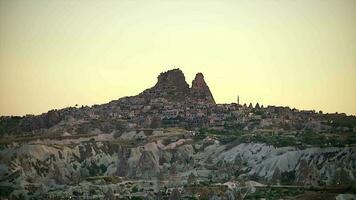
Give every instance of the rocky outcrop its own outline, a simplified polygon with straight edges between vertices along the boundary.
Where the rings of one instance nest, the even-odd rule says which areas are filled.
[[[160,170],[159,168],[159,164],[152,152],[153,151],[143,151],[140,158],[138,162],[136,173],[137,176],[140,177],[147,179],[149,179],[153,177],[156,177]]]
[[[190,94],[193,100],[195,101],[213,104],[215,104],[215,101],[209,88],[204,79],[204,75],[201,73],[197,73],[194,80],[192,82],[192,86],[190,90]]]
[[[185,80],[185,77],[183,73],[180,69],[174,69],[166,72],[160,73],[160,75],[158,77],[158,81],[155,86],[156,87],[169,90],[175,90],[184,92],[188,90],[189,86]]]
[[[345,148],[332,147],[324,148],[314,148],[299,149],[295,147],[285,147],[279,148],[269,145],[256,143],[228,144],[224,145],[218,141],[209,144],[205,140],[198,141],[193,145],[188,142],[177,145],[163,144],[159,141],[138,144],[130,146],[130,139],[113,141],[109,138],[96,141],[87,139],[87,141],[75,140],[68,142],[52,140],[47,144],[35,142],[21,145],[14,144],[3,147],[0,152],[0,187],[7,187],[11,189],[10,193],[19,193],[29,195],[43,194],[47,191],[56,189],[61,190],[63,185],[74,184],[93,178],[111,176],[111,182],[118,176],[128,179],[171,181],[162,183],[178,186],[188,181],[192,183],[192,174],[194,174],[194,181],[206,181],[210,180],[219,182],[235,177],[252,177],[258,181],[268,184],[285,184],[308,185],[314,186],[325,185],[351,184],[355,179],[355,164],[356,148]],[[167,133],[163,136],[173,139],[172,133]],[[90,191],[83,187],[82,191]],[[28,188],[36,192],[31,192]]]
[[[147,100],[149,100],[162,97],[170,101],[185,101],[187,96],[189,93],[189,86],[186,81],[183,72],[179,69],[175,69],[165,72],[161,73],[158,77],[158,80],[154,87],[151,88],[146,90],[142,93],[139,95],[142,96]]]
[[[182,101],[194,103],[215,104],[215,101],[211,92],[207,84],[204,79],[204,75],[201,73],[197,73],[194,80],[192,81],[192,85],[190,89],[185,79],[183,72],[179,69],[175,69],[162,73],[158,76],[158,80],[154,87],[146,90],[139,95],[145,97],[146,100],[149,100],[159,98],[165,98],[166,100],[175,102],[178,101],[182,102]]]
[[[275,181],[272,179],[280,180],[282,184],[319,185],[336,185],[336,181],[340,184],[348,184],[356,179],[354,158],[356,155],[356,148],[340,148],[334,147],[324,148],[316,147],[304,149],[299,149],[296,147],[285,147],[277,148],[273,146],[269,146],[264,144],[258,144],[251,143],[247,144],[240,144],[231,149],[220,154],[215,160],[218,161],[224,160],[225,162],[234,163],[236,159],[242,160],[245,164],[241,167],[249,167],[248,176],[258,177],[259,181],[269,183]],[[342,172],[338,181],[335,175],[338,171]]]
[[[130,157],[130,149],[126,148],[118,148],[118,160],[117,169],[116,173],[118,176],[125,177],[128,175],[129,171],[129,165],[128,160]]]

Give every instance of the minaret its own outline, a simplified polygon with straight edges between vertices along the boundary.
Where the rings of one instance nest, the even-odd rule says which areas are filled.
[[[239,94],[237,97],[237,104],[240,105],[239,100]]]

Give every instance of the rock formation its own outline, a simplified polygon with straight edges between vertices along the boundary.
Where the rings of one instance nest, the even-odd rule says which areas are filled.
[[[105,139],[97,135],[94,141],[89,138],[81,138],[64,141],[52,139],[50,144],[44,144],[36,140],[29,141],[21,145],[13,145],[3,146],[0,152],[0,177],[3,188],[9,188],[0,192],[0,200],[12,195],[14,200],[19,194],[36,199],[49,199],[40,197],[49,193],[59,197],[65,194],[73,194],[73,191],[82,192],[87,196],[92,189],[98,190],[109,187],[121,194],[126,194],[131,191],[133,186],[126,185],[127,182],[115,181],[116,179],[141,180],[139,188],[145,188],[148,192],[151,188],[158,192],[154,185],[147,184],[143,182],[157,179],[172,187],[179,187],[187,182],[193,184],[197,181],[205,180],[210,176],[217,182],[223,183],[227,177],[237,176],[250,177],[259,182],[268,184],[279,181],[283,184],[287,183],[299,185],[314,185],[318,180],[322,185],[351,184],[355,179],[355,170],[354,159],[356,155],[355,147],[330,147],[324,148],[314,147],[302,149],[295,147],[277,147],[259,143],[223,144],[219,142],[210,144],[204,140],[196,141],[196,144],[184,143],[171,149],[165,148],[170,144],[164,145],[158,141],[147,143],[136,142],[133,146],[128,146],[130,140],[114,140],[112,136]],[[162,137],[169,138],[175,137],[171,132],[163,133],[154,130],[151,139]],[[186,132],[181,132],[180,137],[187,136]],[[175,198],[180,194],[173,191]],[[76,182],[82,182],[78,185],[72,185]],[[158,159],[164,155],[165,159]],[[199,146],[204,148],[194,149]]]
[[[211,92],[209,88],[204,79],[204,75],[201,73],[197,73],[194,80],[192,82],[192,86],[190,91],[192,98],[193,99],[199,102],[199,101],[203,101],[205,103],[215,104],[215,102]]]
[[[185,80],[185,77],[183,73],[180,69],[174,69],[166,72],[160,73],[160,75],[158,77],[158,81],[155,86],[160,88],[169,90],[173,89],[179,91],[185,91],[189,89],[189,86]]]
[[[287,107],[269,106],[265,109],[257,103],[255,107],[251,103],[242,107],[237,104],[216,104],[202,73],[198,73],[189,88],[181,69],[174,69],[160,74],[156,85],[136,96],[126,97],[105,104],[79,108],[73,107],[53,111],[36,116],[12,117],[0,117],[0,199],[51,199],[94,196],[110,199],[114,196],[121,199],[129,199],[135,196],[147,199],[161,199],[160,194],[165,195],[162,199],[177,199],[193,194],[203,195],[216,199],[216,194],[229,194],[229,198],[221,197],[221,199],[241,199],[234,195],[237,187],[250,185],[245,180],[261,182],[253,185],[273,184],[311,186],[349,186],[356,182],[356,157],[355,138],[351,131],[356,132],[356,117],[343,114],[323,114],[310,111],[299,111]],[[279,134],[269,134],[277,129]],[[343,137],[337,137],[340,132]],[[223,193],[221,189],[228,190]]]
[[[146,90],[139,95],[143,96],[147,100],[151,100],[157,98],[164,98],[169,101],[178,102],[185,102],[183,101],[194,103],[202,103],[215,104],[214,99],[210,90],[204,79],[204,75],[201,73],[197,73],[195,78],[192,83],[192,87],[190,88],[185,79],[183,72],[179,69],[174,69],[162,73],[158,76],[158,80],[154,87]]]
[[[145,98],[150,100],[150,99],[162,97],[170,101],[184,101],[189,93],[189,86],[185,80],[185,77],[183,73],[180,69],[174,69],[166,72],[161,73],[158,77],[158,80],[154,87],[151,88],[146,90],[142,93],[141,93]]]

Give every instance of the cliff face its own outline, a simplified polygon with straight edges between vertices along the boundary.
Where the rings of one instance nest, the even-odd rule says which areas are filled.
[[[270,145],[254,143],[228,144],[223,144],[217,140],[213,142],[206,139],[201,140],[194,143],[188,132],[171,132],[153,131],[151,135],[146,135],[147,142],[129,144],[137,135],[144,134],[134,131],[123,133],[118,140],[110,133],[105,137],[100,136],[80,138],[68,140],[28,141],[20,145],[14,145],[4,146],[0,151],[0,175],[1,183],[9,188],[9,194],[4,196],[23,194],[27,197],[37,197],[49,193],[55,196],[72,195],[72,191],[80,191],[87,194],[94,188],[102,188],[98,191],[106,191],[105,187],[111,187],[122,195],[133,190],[123,182],[112,184],[118,176],[130,180],[167,180],[158,187],[184,185],[192,173],[200,181],[206,181],[210,175],[214,182],[224,182],[228,178],[239,177],[251,177],[259,182],[267,184],[277,184],[280,179],[281,184],[290,184],[312,186],[322,184],[326,185],[349,184],[355,180],[355,160],[356,152],[355,148],[340,148],[336,147],[320,148],[316,147],[301,149],[294,147],[284,147],[278,148]],[[87,182],[93,178],[107,177],[102,181]],[[145,187],[143,182],[139,187]],[[64,191],[64,185],[68,185]],[[152,186],[157,192],[156,186]]]
[[[166,72],[161,73],[158,77],[157,84],[156,82],[155,86],[151,88],[146,90],[142,93],[139,95],[143,96],[146,100],[151,100],[157,98],[164,98],[170,101],[185,101],[189,93],[189,86],[185,80],[185,77],[183,73],[180,69],[174,69]]]
[[[185,77],[183,73],[180,69],[174,69],[166,72],[161,73],[157,78],[158,80],[155,86],[156,88],[165,89],[166,89],[168,93],[169,90],[174,90],[182,92],[186,92],[189,88],[189,86],[185,80]]]
[[[204,75],[201,73],[197,73],[194,80],[192,82],[192,86],[190,90],[190,94],[193,100],[198,101],[206,103],[215,104],[215,101],[209,88],[204,79]]]
[[[211,92],[207,84],[204,79],[204,75],[202,73],[198,73],[192,83],[192,87],[190,88],[185,79],[183,72],[179,69],[174,69],[166,72],[162,73],[158,76],[158,80],[154,87],[146,90],[140,94],[146,97],[146,99],[150,99],[162,97],[170,101],[180,101],[180,102],[184,101],[192,103],[202,103],[215,104],[215,102]]]

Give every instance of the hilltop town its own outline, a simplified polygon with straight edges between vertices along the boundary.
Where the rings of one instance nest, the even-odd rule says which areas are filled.
[[[135,96],[121,98],[102,105],[71,107],[60,110],[53,110],[38,116],[29,115],[22,117],[1,117],[0,126],[0,135],[4,136],[48,134],[50,128],[57,131],[66,132],[72,135],[95,132],[110,133],[119,129],[120,131],[147,128],[170,128],[174,127],[194,131],[204,130],[226,132],[233,131],[243,133],[248,133],[253,136],[257,135],[284,135],[293,138],[306,133],[316,133],[323,137],[322,133],[329,134],[328,139],[321,140],[327,143],[319,145],[327,145],[331,142],[335,142],[332,137],[340,137],[334,133],[343,134],[356,133],[356,117],[338,113],[324,114],[320,111],[292,109],[288,107],[255,105],[240,105],[239,102],[227,104],[216,104],[212,94],[201,72],[197,74],[190,88],[185,79],[183,72],[178,68],[159,74],[156,85]],[[348,145],[356,140],[350,140],[345,143],[339,141],[338,145]],[[74,125],[66,126],[76,121]],[[302,141],[296,141],[299,145]]]
[[[228,104],[217,104],[202,73],[197,73],[190,87],[186,81],[183,72],[178,68],[159,74],[155,85],[135,96],[125,97],[101,105],[87,106],[76,106],[58,110],[53,110],[40,115],[27,115],[22,117],[4,116],[0,118],[0,181],[1,197],[49,199],[93,196],[104,199],[175,199],[179,198],[194,199],[255,199],[268,194],[278,199],[287,196],[304,195],[310,197],[323,193],[333,198],[340,193],[347,193],[354,188],[356,177],[355,157],[356,153],[356,117],[338,113],[326,114],[312,110],[308,111],[281,106],[241,105],[239,101]]]
[[[90,131],[90,126],[87,122],[104,120],[102,127],[98,127],[103,133],[110,133],[114,127],[114,124],[121,124],[123,129],[156,128],[162,128],[175,127],[184,128],[188,130],[198,130],[202,128],[225,131],[233,129],[255,133],[277,133],[296,134],[307,131],[312,131],[317,133],[334,132],[356,132],[356,117],[340,113],[324,114],[320,111],[310,110],[299,110],[294,108],[278,106],[268,106],[247,104],[241,105],[237,102],[228,104],[216,104],[202,73],[198,73],[192,83],[192,88],[187,84],[183,73],[180,69],[173,69],[159,75],[156,85],[135,96],[121,98],[102,105],[75,107],[71,107],[60,110],[52,110],[39,116],[29,115],[22,117],[1,117],[0,135],[10,135],[26,133],[31,134],[41,130],[50,128],[60,123],[64,123],[71,120],[82,120],[83,123],[78,123],[74,130],[65,130],[73,134],[79,134],[84,130]]]

